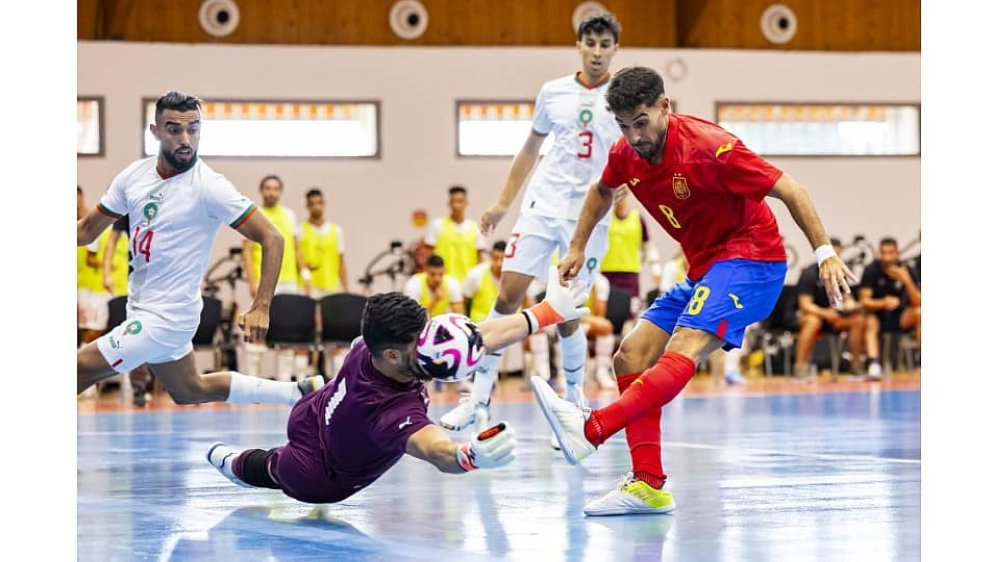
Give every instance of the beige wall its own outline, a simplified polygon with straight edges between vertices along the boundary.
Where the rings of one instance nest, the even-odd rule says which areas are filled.
[[[424,208],[434,217],[444,213],[447,187],[458,182],[470,188],[470,212],[477,217],[499,193],[510,163],[508,159],[460,159],[455,156],[455,99],[532,99],[543,81],[573,72],[580,64],[574,48],[364,48],[182,45],[93,42],[78,43],[78,94],[105,96],[105,157],[78,159],[79,182],[93,203],[116,172],[140,156],[140,104],[142,97],[154,97],[170,89],[180,89],[206,98],[299,99],[377,99],[381,101],[381,160],[228,159],[211,157],[208,162],[256,200],[259,177],[276,172],[286,181],[285,203],[304,216],[303,193],[311,185],[325,189],[330,217],[344,227],[349,246],[348,265],[354,279],[370,258],[394,239],[413,240],[421,234],[409,221],[413,209]],[[663,71],[669,59],[682,58],[688,69],[685,80],[667,83],[668,94],[678,102],[679,111],[713,119],[715,101],[920,102],[919,54],[868,53],[864,54],[642,49],[621,49],[615,68],[639,63]],[[808,186],[831,233],[847,238],[858,232],[873,238],[893,234],[904,243],[917,235],[920,224],[920,158],[777,158],[773,162]],[[806,257],[810,247],[780,203],[774,207],[786,239]],[[238,243],[238,235],[224,228],[215,245],[216,256]],[[664,254],[672,254],[677,246],[655,226],[654,240]],[[514,211],[498,229],[506,237],[515,219]]]

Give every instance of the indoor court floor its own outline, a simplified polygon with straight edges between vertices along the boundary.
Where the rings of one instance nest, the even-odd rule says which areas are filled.
[[[918,375],[880,383],[849,382],[801,384],[767,381],[731,390],[700,380],[664,410],[663,456],[678,506],[672,515],[587,518],[581,512],[586,501],[605,493],[630,465],[624,434],[615,437],[579,467],[571,467],[549,445],[547,426],[530,393],[519,389],[520,380],[509,380],[494,402],[494,420],[507,419],[518,429],[518,460],[502,469],[450,476],[407,456],[376,483],[341,504],[318,507],[299,503],[272,490],[249,490],[232,485],[204,460],[209,444],[219,439],[236,447],[272,447],[283,443],[288,407],[174,406],[160,397],[146,410],[134,410],[111,399],[81,400],[78,409],[78,559],[83,560],[424,560],[633,561],[918,560],[920,556],[920,385]],[[432,395],[431,417],[435,420],[455,397]],[[616,394],[593,395],[592,405],[602,405]]]

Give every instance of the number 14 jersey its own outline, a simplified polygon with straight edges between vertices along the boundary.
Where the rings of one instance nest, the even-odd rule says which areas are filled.
[[[527,191],[522,202],[521,213],[577,221],[589,186],[598,180],[605,165],[610,147],[621,134],[612,114],[607,111],[605,97],[611,75],[596,84],[587,86],[580,82],[577,75],[570,75],[544,83],[536,99],[532,127],[535,133],[554,136],[551,149],[542,159],[529,181]],[[608,215],[602,219],[602,225],[608,222]]]
[[[236,189],[234,185],[199,159],[187,170],[163,178],[157,168],[157,157],[153,156],[135,162],[117,175],[101,199],[98,209],[104,215],[115,218],[128,214],[130,226],[129,239],[132,270],[128,283],[128,312],[140,311],[156,315],[176,330],[196,330],[199,323],[202,304],[200,285],[207,266],[216,233],[222,223],[237,229],[255,208],[252,202]]]

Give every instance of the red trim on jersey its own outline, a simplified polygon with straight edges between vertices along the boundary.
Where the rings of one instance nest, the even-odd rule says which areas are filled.
[[[715,334],[718,338],[723,339],[725,333],[728,326],[728,320],[722,319],[719,324]]]
[[[606,83],[610,80],[611,76],[610,72],[605,74],[600,80],[593,84],[587,84],[581,79],[582,71],[578,71],[575,76],[575,81],[580,85],[584,87],[589,90],[592,90],[601,86]]]
[[[234,224],[230,228],[237,229],[245,223],[249,218],[252,215],[257,211],[256,205],[253,205],[245,214],[242,218],[238,219],[238,221]]]
[[[96,205],[96,210],[101,214],[108,217],[116,220],[121,218],[123,215],[116,214],[111,210],[105,207],[101,204]]]

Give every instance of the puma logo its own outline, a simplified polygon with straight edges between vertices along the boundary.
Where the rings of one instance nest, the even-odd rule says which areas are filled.
[[[400,424],[398,426],[399,429],[403,429],[404,427],[408,425],[412,425],[413,422],[411,420],[409,415],[406,420]]]
[[[740,303],[739,298],[738,296],[732,293],[729,293],[729,297],[733,300],[735,308],[738,309],[743,309],[743,304]]]

